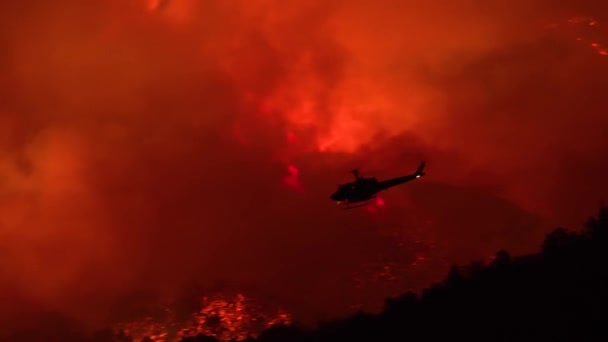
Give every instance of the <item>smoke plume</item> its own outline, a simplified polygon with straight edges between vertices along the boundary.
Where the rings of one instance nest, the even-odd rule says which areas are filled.
[[[16,310],[57,311],[95,326],[107,321],[122,298],[138,292],[171,295],[193,283],[251,289],[274,298],[303,322],[345,314],[355,305],[377,309],[384,297],[427,285],[444,274],[450,264],[489,257],[501,248],[523,253],[537,248],[544,234],[556,224],[576,226],[594,209],[608,189],[605,179],[608,164],[602,157],[606,148],[608,65],[604,18],[595,16],[606,6],[568,0],[559,5],[543,1],[283,1],[268,0],[226,1],[63,0],[51,2],[24,0],[0,4],[0,259],[0,292],[11,300],[2,305],[0,318],[14,316]],[[362,175],[386,178],[412,172],[423,158],[428,162],[427,178],[387,191],[380,206],[343,212],[328,199],[338,183],[350,180],[347,171],[360,166]],[[399,265],[390,287],[370,281],[371,273]],[[368,285],[356,288],[353,277],[363,273]]]

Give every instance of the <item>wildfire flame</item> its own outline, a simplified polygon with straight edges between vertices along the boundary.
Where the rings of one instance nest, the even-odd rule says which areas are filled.
[[[400,102],[401,88],[399,95],[388,91],[390,81],[375,80],[373,75],[355,74],[358,81],[333,79],[325,80],[315,68],[326,63],[322,56],[314,56],[315,49],[311,48],[310,55],[282,50],[280,41],[272,41],[273,34],[269,34],[270,43],[275,43],[278,57],[293,62],[294,68],[273,90],[263,94],[254,94],[254,101],[259,102],[259,110],[262,114],[273,115],[277,113],[287,116],[290,130],[305,130],[312,126],[319,131],[312,143],[318,151],[341,152],[353,152],[367,141],[371,141],[375,132],[367,123],[375,122],[389,132],[403,131],[413,124],[420,112],[418,101]],[[178,321],[173,309],[167,308],[163,318],[148,317],[117,325],[116,330],[141,342],[145,337],[156,342],[178,341],[181,337],[202,334],[215,336],[222,340],[243,340],[249,335],[254,336],[266,328],[278,324],[289,324],[292,316],[280,310],[272,314],[267,314],[251,300],[240,294],[235,297],[217,296],[203,297],[200,308],[186,321]],[[355,275],[357,281],[365,284],[378,281],[388,285],[406,274],[406,268],[416,267],[428,264],[439,252],[427,252],[432,246],[430,242],[421,243],[400,230],[395,230],[394,235],[386,237],[385,247],[368,264],[361,266],[363,270]],[[554,26],[562,28],[567,27],[582,30],[574,38],[603,57],[608,55],[608,43],[599,37],[602,24],[591,17],[576,17]],[[196,0],[169,1],[165,0],[141,0],[152,14],[173,19],[170,23],[185,21],[188,16],[188,9]],[[300,190],[304,168],[300,170],[288,160],[284,183]],[[59,171],[52,169],[48,177],[52,195],[75,189],[58,189],[56,179],[67,179]],[[71,163],[62,146],[50,165],[61,167]],[[291,146],[307,139],[305,134],[301,138],[290,132],[286,138]],[[246,74],[237,65],[233,71],[227,73],[237,78]],[[235,127],[234,135],[244,141],[243,127]],[[66,170],[77,169],[82,166],[74,161]],[[407,116],[397,125],[392,123],[397,116]],[[3,219],[20,220],[28,215],[24,214]],[[384,206],[384,201],[378,197],[375,208]],[[8,123],[2,122],[0,128],[12,133],[13,129],[6,129]],[[411,253],[405,256],[406,243]],[[235,84],[248,84],[243,80]],[[420,240],[431,241],[426,236]],[[0,133],[0,139],[8,135]],[[235,56],[241,57],[236,49]],[[59,182],[67,187],[69,183]],[[70,147],[79,145],[70,143]],[[358,70],[347,70],[354,73]]]
[[[201,303],[201,309],[193,314],[191,320],[184,322],[176,322],[174,311],[169,308],[165,309],[166,314],[161,320],[149,317],[125,323],[118,324],[114,329],[116,333],[130,337],[135,342],[149,341],[158,342],[176,342],[184,337],[195,336],[200,334],[217,337],[220,341],[243,340],[250,336],[255,337],[264,330],[273,326],[290,324],[292,319],[290,314],[281,309],[272,315],[265,313],[263,307],[242,294],[238,294],[234,297],[229,297],[225,295],[207,296],[203,297]]]

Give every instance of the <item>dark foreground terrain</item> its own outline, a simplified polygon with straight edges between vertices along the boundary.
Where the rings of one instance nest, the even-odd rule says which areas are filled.
[[[597,217],[591,218],[580,233],[570,232],[562,228],[556,229],[546,237],[539,254],[513,258],[505,251],[498,252],[493,262],[487,266],[477,262],[465,267],[453,267],[444,281],[426,290],[419,297],[409,292],[398,298],[386,299],[386,309],[378,315],[360,313],[346,320],[321,323],[315,331],[304,331],[294,327],[275,327],[268,330],[255,340],[262,342],[279,341],[292,342],[325,341],[451,341],[608,341],[608,269],[606,262],[608,255],[608,208],[602,206]],[[183,342],[214,341],[213,338],[199,336],[182,340]]]
[[[381,341],[608,341],[608,269],[606,265],[608,254],[608,208],[602,206],[597,217],[591,217],[579,234],[559,227],[546,237],[540,253],[526,256],[513,258],[505,251],[499,251],[490,264],[475,263],[462,267],[454,266],[444,281],[427,289],[419,296],[408,292],[398,298],[387,299],[384,311],[377,315],[361,313],[347,319],[321,323],[315,330],[305,330],[296,326],[276,326],[249,340],[262,342]],[[58,341],[119,342],[131,341],[127,336],[115,336],[109,331],[90,337],[52,335],[24,332],[6,341]],[[216,342],[215,337],[197,336],[182,339],[182,342]]]

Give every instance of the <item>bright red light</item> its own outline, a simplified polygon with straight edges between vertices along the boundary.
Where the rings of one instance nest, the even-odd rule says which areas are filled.
[[[288,168],[289,173],[294,176],[297,177],[299,174],[299,170],[297,169],[298,168],[292,165],[289,165]]]
[[[287,170],[289,174],[289,175],[283,178],[283,182],[288,186],[294,190],[300,191],[303,190],[301,182],[299,179],[299,175],[300,171],[299,170],[296,166],[292,165],[288,165]]]

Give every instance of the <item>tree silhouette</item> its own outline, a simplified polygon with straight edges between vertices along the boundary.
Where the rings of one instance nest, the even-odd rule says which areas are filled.
[[[270,327],[257,338],[249,338],[247,342],[279,342],[388,341],[432,341],[449,340],[488,341],[608,341],[608,314],[608,268],[605,261],[608,256],[608,209],[602,205],[596,217],[589,218],[580,234],[559,227],[545,237],[540,253],[514,257],[504,250],[498,251],[490,263],[474,262],[465,267],[453,266],[444,280],[424,290],[421,295],[410,293],[386,299],[384,311],[376,315],[360,312],[346,319],[320,323],[316,329],[304,330],[295,325]],[[114,335],[105,330],[88,339],[72,334],[69,338],[59,339],[56,333],[41,336],[22,332],[9,341],[60,341],[123,342],[130,341],[127,336]],[[216,337],[200,336],[183,338],[181,342],[217,342]]]

